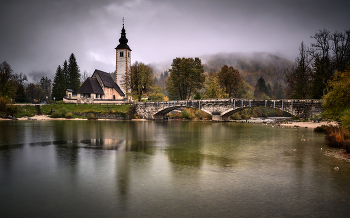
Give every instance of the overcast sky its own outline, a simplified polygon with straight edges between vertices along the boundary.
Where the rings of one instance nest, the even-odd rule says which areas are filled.
[[[126,33],[132,53],[132,62],[137,61],[147,63],[170,63],[175,57],[192,57],[223,52],[269,52],[281,55],[293,61],[298,55],[298,48],[302,40],[309,46],[312,40],[310,36],[325,28],[332,32],[350,29],[350,1],[338,0],[287,0],[181,0],[4,0],[0,0],[0,62],[7,61],[16,73],[24,72],[31,81],[39,81],[43,75],[53,79],[57,66],[62,64],[74,52],[81,72],[87,71],[91,75],[95,68],[108,72],[113,72],[115,68],[115,48],[119,43],[120,34],[122,26],[122,18],[125,17],[125,25]]]

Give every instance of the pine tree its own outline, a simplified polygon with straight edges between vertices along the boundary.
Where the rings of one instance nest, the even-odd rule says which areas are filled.
[[[67,88],[70,89],[75,93],[77,92],[80,86],[80,72],[79,67],[77,64],[76,58],[75,57],[73,53],[72,53],[69,58],[68,71],[68,76],[67,74],[68,81],[67,79],[68,85],[67,83]]]
[[[66,59],[63,64],[61,69],[63,77],[61,78],[64,78],[64,81],[61,82],[65,84],[61,84],[66,88],[64,89],[68,89],[69,86],[70,88],[70,79],[69,77],[68,64]]]
[[[54,79],[52,91],[52,97],[56,99],[57,100],[62,100],[65,95],[66,87],[66,79],[63,70],[62,70],[60,65],[59,65],[56,71],[56,73]]]

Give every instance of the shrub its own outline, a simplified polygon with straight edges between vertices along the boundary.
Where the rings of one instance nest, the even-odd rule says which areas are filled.
[[[328,127],[324,125],[320,126],[319,126],[314,129],[315,132],[326,132],[326,131]]]
[[[54,112],[50,115],[50,118],[60,118],[61,117],[61,113],[60,113],[56,111]]]
[[[65,118],[70,119],[71,119],[73,115],[71,114],[73,113],[69,112],[65,114]]]
[[[329,126],[326,131],[326,134],[325,139],[327,143],[330,147],[343,148],[347,142],[346,142],[349,135],[348,131],[344,128],[340,127]]]
[[[191,119],[195,118],[195,116],[193,110],[194,109],[185,108],[181,113],[181,118],[186,119]]]
[[[235,113],[231,115],[231,119],[234,120],[241,120],[241,117],[239,113]]]
[[[92,113],[90,113],[87,118],[89,120],[97,119],[96,116]]]
[[[65,117],[65,116],[68,112],[66,108],[62,108],[59,110],[60,116],[61,117]]]

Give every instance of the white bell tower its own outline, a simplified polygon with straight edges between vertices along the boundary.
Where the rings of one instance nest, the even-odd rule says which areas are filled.
[[[130,72],[131,66],[131,51],[132,51],[128,45],[127,46],[128,40],[126,37],[126,34],[124,26],[124,17],[123,20],[123,27],[121,32],[121,36],[119,40],[119,45],[115,48],[116,50],[116,64],[115,81],[125,94],[129,90],[124,90],[125,88],[122,84],[123,81],[125,76],[128,71]]]

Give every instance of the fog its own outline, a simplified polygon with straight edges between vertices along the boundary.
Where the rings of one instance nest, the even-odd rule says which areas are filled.
[[[298,48],[302,40],[309,46],[312,40],[310,36],[325,28],[331,32],[349,29],[350,14],[348,10],[350,3],[338,0],[302,1],[249,0],[245,1],[219,0],[179,0],[175,1],[165,0],[102,0],[98,1],[90,0],[59,0],[55,1],[37,0],[0,0],[0,26],[1,30],[0,39],[0,61],[7,61],[16,73],[24,72],[31,81],[38,81],[42,75],[53,79],[57,66],[69,58],[71,53],[75,54],[81,73],[85,71],[91,74],[95,68],[108,72],[113,72],[115,67],[115,48],[119,43],[120,34],[123,23],[123,16],[127,36],[132,53],[132,62],[138,61],[158,66],[160,70],[166,69],[175,57],[199,57],[212,54],[266,52],[278,55],[292,61],[298,56]]]

